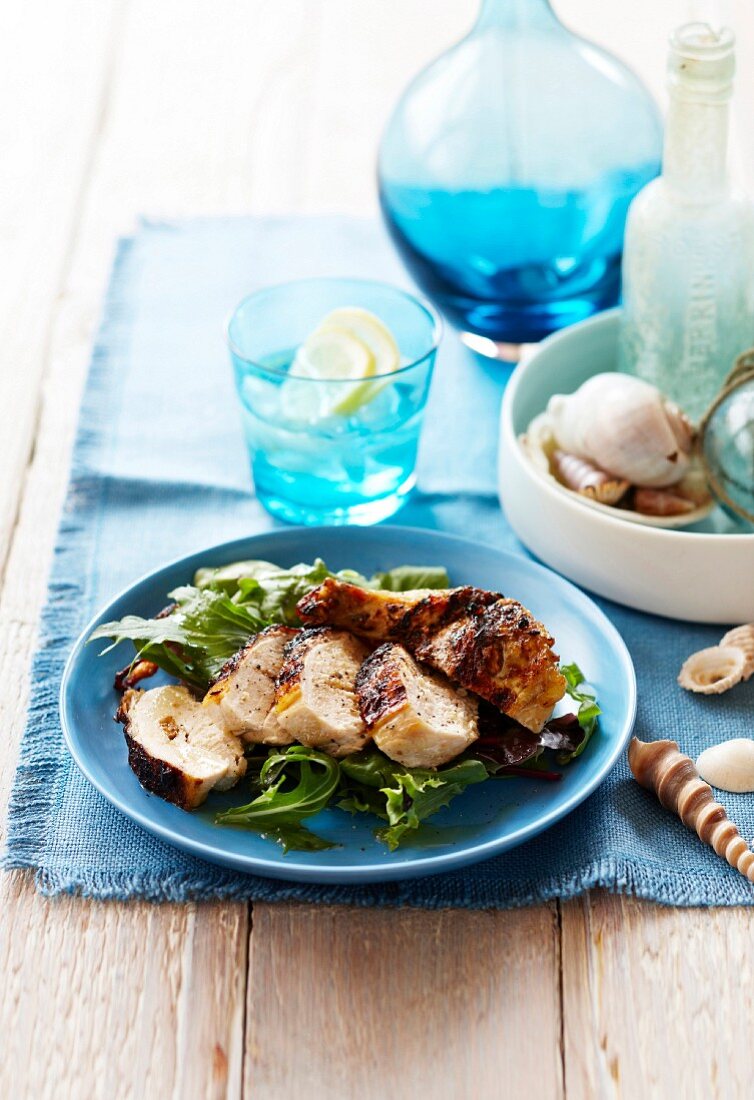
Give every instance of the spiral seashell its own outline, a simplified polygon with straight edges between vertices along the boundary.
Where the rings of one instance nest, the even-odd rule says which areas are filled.
[[[663,740],[647,743],[633,737],[628,752],[629,767],[640,785],[654,792],[663,806],[678,815],[685,826],[696,831],[701,840],[713,848],[717,855],[723,858],[754,884],[754,855],[734,823],[729,820],[723,806],[714,800],[710,786],[702,780],[692,760],[680,752],[677,742]]]
[[[615,372],[607,372],[592,376],[573,394],[552,396],[547,407],[547,415],[557,446],[564,451],[590,461],[617,479],[624,479],[639,487],[661,488],[676,484],[685,476],[690,464],[694,433],[690,422],[677,406],[665,399],[656,387],[636,377]]]
[[[719,645],[701,650],[691,655],[684,663],[678,676],[678,683],[687,690],[703,694],[721,694],[745,678],[746,658],[742,651],[736,647]]]
[[[754,672],[754,623],[739,626],[726,633],[721,640],[720,645],[737,648],[743,653],[745,661],[744,680],[748,680]]]
[[[624,479],[616,479],[587,460],[557,449],[552,454],[552,465],[559,478],[566,486],[583,495],[602,503],[612,505],[618,502],[625,494],[629,488],[629,482]]]

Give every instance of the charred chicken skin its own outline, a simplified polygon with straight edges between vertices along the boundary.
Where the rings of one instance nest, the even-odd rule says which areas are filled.
[[[466,749],[478,736],[477,700],[466,692],[457,690],[442,676],[421,667],[403,647],[394,643],[385,643],[369,656],[363,664],[356,679],[357,693],[362,716],[377,746],[390,758],[409,767],[435,768],[447,763]]]
[[[331,578],[301,600],[297,610],[304,623],[327,623],[344,628],[373,641],[399,641],[414,657],[448,677],[451,681],[481,697],[530,730],[540,732],[567,685],[559,670],[552,636],[522,604],[493,592],[470,587],[424,592],[389,593],[364,589]]]

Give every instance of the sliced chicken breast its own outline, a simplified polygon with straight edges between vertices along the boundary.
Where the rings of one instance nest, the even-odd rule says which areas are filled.
[[[462,690],[453,688],[445,678],[421,668],[406,650],[398,644],[386,643],[375,651],[363,664],[356,681],[361,714],[379,749],[392,759],[409,767],[437,768],[461,754],[478,736],[476,699]]]
[[[228,732],[223,724],[213,721],[210,711],[183,686],[171,685],[146,691],[128,690],[123,697],[116,718],[123,723],[131,768],[145,789],[184,809],[192,809],[203,803],[212,789],[225,790],[233,786],[247,769],[240,738]]]
[[[278,723],[293,740],[336,756],[344,756],[362,749],[370,737],[361,716],[355,686],[357,674],[369,650],[350,633],[326,627],[302,630],[286,647],[284,663],[277,681],[275,711]]]
[[[544,626],[518,601],[507,599],[496,593],[469,586],[426,593],[376,593],[331,579],[304,597],[298,611],[304,621],[326,621],[372,639],[391,640],[401,642],[415,657],[446,675],[449,679],[486,700],[534,732],[539,732],[567,687],[558,667],[558,657],[553,651],[553,639]]]
[[[297,605],[297,612],[303,622],[312,625],[332,625],[346,629],[362,637],[381,642],[397,636],[405,613],[427,595],[429,590],[394,592],[370,590],[329,577],[321,585],[304,596]]]
[[[284,745],[291,743],[293,737],[281,727],[274,709],[276,680],[283,664],[284,648],[299,631],[282,625],[273,625],[253,637],[246,646],[228,662],[205,696],[204,703],[215,721],[222,721],[228,731],[241,737],[245,742]]]
[[[475,607],[469,612],[449,621],[422,602],[405,618],[406,644],[419,660],[442,672],[451,680],[478,695],[533,732],[540,732],[555,706],[565,693],[566,682],[558,667],[558,657],[553,651],[554,639],[519,601],[501,598],[485,607]]]

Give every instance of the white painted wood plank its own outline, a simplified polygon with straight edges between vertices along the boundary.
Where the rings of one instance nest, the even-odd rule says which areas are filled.
[[[559,993],[559,936],[554,906],[506,912],[383,910],[255,905],[247,1011],[245,1095],[260,1100],[303,1100],[326,1096],[338,1100],[425,1096],[438,1100],[490,1100],[499,1096],[557,1098],[562,1096]]]
[[[567,1097],[571,1100],[620,1097],[641,1098],[703,1097],[708,1100],[750,1097],[752,1086],[750,1043],[754,1003],[754,966],[750,949],[754,917],[752,909],[712,909],[680,910],[602,894],[562,906],[563,1015]]]
[[[119,5],[108,2],[96,4],[83,2],[0,5],[0,144],[3,166],[0,176],[0,577],[34,435],[38,408],[38,390],[48,347],[50,314],[67,260],[93,144],[101,121],[100,113],[118,23]]]

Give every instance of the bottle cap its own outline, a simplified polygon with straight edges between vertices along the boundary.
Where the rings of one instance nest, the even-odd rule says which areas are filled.
[[[671,36],[668,63],[669,80],[672,88],[709,98],[725,98],[730,94],[735,67],[735,37],[733,31],[726,27],[716,31],[708,24],[696,22],[682,25]]]

